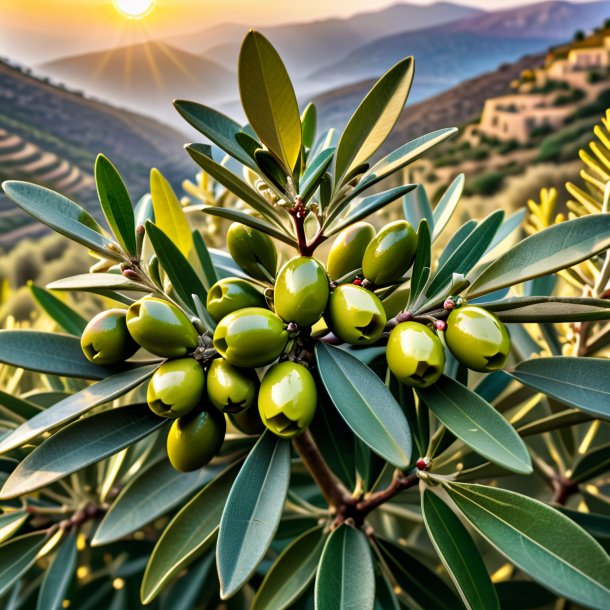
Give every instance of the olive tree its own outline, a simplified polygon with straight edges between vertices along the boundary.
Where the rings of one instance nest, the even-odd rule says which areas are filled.
[[[461,608],[480,609],[541,607],[562,597],[586,608],[610,608],[609,513],[603,481],[586,488],[599,505],[562,507],[581,492],[580,485],[608,475],[608,445],[591,445],[591,428],[602,442],[608,435],[610,361],[590,353],[561,356],[561,324],[580,324],[605,333],[610,237],[608,207],[538,229],[521,240],[522,211],[506,218],[501,209],[447,233],[465,181],[457,176],[433,208],[421,186],[407,184],[383,190],[385,180],[452,136],[456,129],[444,129],[419,137],[385,156],[376,155],[401,114],[413,77],[413,58],[400,61],[375,84],[340,134],[316,134],[316,110],[311,104],[300,114],[293,88],[279,56],[263,35],[248,33],[239,57],[239,87],[248,125],[243,126],[207,106],[185,100],[174,103],[181,115],[213,144],[187,144],[187,152],[211,180],[240,201],[240,206],[196,204],[189,209],[228,221],[227,252],[208,247],[160,172],[151,171],[151,193],[134,206],[116,168],[100,155],[94,172],[106,227],[72,201],[40,186],[14,181],[3,183],[4,192],[30,215],[86,247],[97,260],[90,271],[34,290],[38,301],[62,331],[0,330],[0,362],[39,373],[41,386],[53,390],[24,396],[0,394],[1,415],[7,431],[0,439],[4,483],[0,492],[0,593],[9,607],[60,608],[65,598],[76,608],[121,607],[193,608],[244,607],[260,609],[299,608]],[[553,294],[556,273],[575,273],[580,264],[598,269],[596,294]],[[576,456],[584,431],[588,439],[572,472],[555,472],[544,457],[558,435]],[[71,290],[94,293],[104,309],[89,322],[57,295]],[[404,217],[378,229],[363,220],[401,199]],[[319,253],[332,242],[325,265]]]

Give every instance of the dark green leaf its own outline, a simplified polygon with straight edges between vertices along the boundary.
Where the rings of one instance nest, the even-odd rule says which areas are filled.
[[[453,581],[466,607],[472,610],[500,610],[499,601],[483,560],[469,533],[449,507],[436,495],[427,488],[422,495],[422,513],[427,531],[439,556]]]
[[[338,412],[356,435],[376,453],[397,468],[405,469],[409,465],[412,450],[410,430],[406,419],[400,407],[386,386],[372,370],[353,356],[342,350],[319,341],[316,345],[316,358],[321,379]]]
[[[210,287],[218,281],[218,276],[212,260],[211,255],[200,232],[196,231],[193,234],[194,244],[203,273],[203,280],[206,291],[209,291]]]
[[[502,223],[486,251],[485,256],[493,250],[514,233],[522,228],[526,213],[526,209],[522,208],[514,213]]]
[[[388,567],[402,590],[420,606],[424,608],[445,609],[459,609],[464,608],[459,598],[441,578],[416,558],[411,552],[388,541],[379,539],[378,544],[384,559]]]
[[[177,574],[206,551],[215,539],[227,497],[239,469],[240,462],[229,467],[188,502],[173,519],[165,529],[153,550],[144,574],[141,587],[141,599],[144,604],[150,603],[173,578]]]
[[[285,170],[282,165],[277,159],[274,154],[267,150],[259,147],[255,152],[255,159],[259,172],[269,185],[280,193],[285,193],[287,189],[287,183],[288,177]]]
[[[443,266],[460,245],[464,242],[477,226],[477,221],[472,219],[466,222],[452,235],[447,244],[441,253],[438,260],[438,265],[439,267]]]
[[[491,214],[473,229],[460,245],[450,255],[438,269],[428,289],[427,294],[435,294],[451,277],[454,273],[465,275],[476,265],[491,242],[502,222],[505,213],[501,210],[497,210]]]
[[[524,580],[510,580],[498,582],[494,585],[501,603],[501,608],[508,610],[530,610],[539,609],[547,606],[556,600],[556,596],[540,585],[532,581]]]
[[[376,576],[375,589],[375,603],[374,610],[401,610],[397,599],[392,587],[384,573],[379,570]]]
[[[71,581],[75,575],[77,556],[76,535],[76,531],[72,531],[62,543],[44,577],[38,598],[37,606],[37,610],[58,610],[62,608],[62,604],[66,596],[67,591]]]
[[[433,216],[434,220],[434,229],[431,241],[435,241],[441,234],[453,215],[463,191],[465,179],[464,174],[461,174],[456,177],[445,191],[438,202],[434,210]]]
[[[310,149],[313,147],[316,135],[317,127],[317,111],[315,105],[310,102],[306,107],[301,116],[302,132],[302,143],[304,147]]]
[[[556,224],[523,240],[487,267],[472,283],[468,291],[469,299],[478,296],[537,277],[570,267],[598,253],[610,248],[610,216],[606,214],[593,214]]]
[[[74,310],[52,294],[49,291],[30,283],[29,286],[32,293],[37,302],[52,319],[64,330],[70,334],[80,337],[88,322]]]
[[[220,466],[210,466],[193,472],[185,473],[178,472],[172,467],[167,459],[163,459],[159,462],[154,462],[129,481],[112,504],[97,529],[90,545],[99,546],[119,540],[134,532],[182,503],[192,494],[220,474]]]
[[[411,86],[413,75],[413,58],[409,57],[399,62],[392,68],[377,82],[358,107],[350,119],[342,135],[338,145],[335,160],[335,188],[342,184],[343,178],[355,167],[367,161],[383,143],[393,128],[404,106]]]
[[[421,220],[426,220],[429,226],[433,228],[433,216],[432,209],[425,190],[421,184],[412,191],[403,197],[403,213],[406,220],[413,226],[418,226]]]
[[[241,126],[232,119],[209,107],[195,102],[183,100],[176,100],[173,105],[183,118],[225,152],[253,170],[257,169],[249,156],[241,149],[236,140],[236,136],[241,130]]]
[[[113,454],[145,437],[167,423],[165,419],[153,415],[145,405],[134,405],[105,411],[77,421],[69,425],[57,432],[27,455],[12,472],[2,488],[0,498],[13,498],[38,489]]]
[[[273,435],[267,430],[251,451],[236,479],[229,495],[219,528],[217,551],[217,564],[221,587],[221,599],[228,599],[238,591],[250,578],[267,551],[279,524],[288,489],[290,476],[290,443]]]
[[[443,375],[438,382],[428,388],[417,390],[418,395],[445,427],[476,452],[490,461],[516,473],[527,474],[532,472],[531,460],[527,448],[513,427],[485,400],[457,381]]]
[[[418,229],[418,238],[416,255],[411,277],[411,287],[409,295],[409,305],[416,302],[426,285],[430,274],[431,264],[431,242],[429,226],[427,220],[421,219]]]
[[[61,234],[101,254],[112,260],[120,260],[121,256],[116,245],[102,234],[99,225],[91,215],[75,203],[60,194],[35,184],[17,181],[7,181],[1,184],[5,194],[21,208],[35,218]]]
[[[592,608],[603,610],[610,606],[610,558],[596,541],[567,517],[538,501],[511,491],[479,485],[453,483],[445,485],[452,499],[476,529],[508,559],[532,578],[558,594]]]
[[[113,164],[103,155],[98,155],[95,165],[95,179],[100,203],[107,221],[115,236],[126,252],[134,257],[136,253],[135,219],[130,197],[122,178]]]
[[[314,194],[332,161],[335,150],[334,148],[329,148],[321,151],[319,155],[314,158],[305,171],[300,181],[299,188],[300,194],[303,202],[307,203]]]
[[[199,277],[189,262],[174,243],[160,228],[148,221],[146,225],[146,231],[157,256],[173,287],[180,299],[191,308],[191,312],[195,313],[195,305],[193,299],[193,294],[205,299],[206,291]]]
[[[181,577],[171,589],[165,598],[161,603],[161,610],[193,610],[199,604],[202,608],[207,603],[200,598],[208,599],[213,596],[217,597],[217,587],[209,581],[216,578],[213,572],[215,557],[213,552],[210,551],[191,566],[185,575]]]
[[[609,472],[610,470],[610,443],[591,450],[582,456],[575,465],[570,476],[571,480],[577,483],[582,483],[596,478]]]
[[[41,412],[22,425],[0,442],[0,454],[13,448],[18,447],[48,430],[74,419],[89,410],[118,398],[142,383],[152,375],[160,364],[155,364],[131,369],[106,378],[58,402],[51,407]]]
[[[300,156],[302,141],[301,122],[296,97],[286,69],[279,55],[267,39],[259,33],[251,30],[246,36],[242,44],[239,59],[239,86],[242,105],[251,126],[259,137],[262,143],[280,159],[288,171],[293,171]]]
[[[0,406],[5,408],[20,419],[29,419],[43,410],[39,405],[34,402],[0,391]]]
[[[558,510],[571,519],[595,538],[602,543],[610,541],[610,516],[597,514],[589,512],[582,512],[558,506]]]
[[[523,437],[530,436],[541,433],[572,426],[592,420],[594,417],[577,409],[568,409],[548,416],[521,426],[517,429],[518,433]]]
[[[315,604],[316,610],[335,610],[339,609],[362,610],[373,610],[375,599],[375,577],[374,566],[370,548],[366,537],[362,531],[346,525],[340,525],[329,537],[324,547],[318,568],[315,586]]]
[[[38,553],[47,541],[47,536],[45,532],[35,532],[14,539],[7,542],[0,546],[0,596],[4,594],[34,563]]]
[[[551,358],[537,358],[521,362],[510,374],[523,384],[559,401],[593,415],[606,419],[610,419],[610,389],[608,383],[610,372],[610,360],[598,358],[555,357]]]
[[[295,539],[278,557],[266,575],[252,603],[251,610],[283,610],[288,607],[302,595],[314,578],[325,540],[322,526],[317,526]]]
[[[548,297],[517,297],[484,303],[485,309],[492,311],[504,322],[536,323],[545,322],[566,322],[610,319],[610,301],[602,299],[552,296]]]

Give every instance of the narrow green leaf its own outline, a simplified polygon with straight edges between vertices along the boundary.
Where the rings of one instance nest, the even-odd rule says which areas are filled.
[[[536,610],[540,608],[546,607],[556,601],[556,595],[537,583],[530,580],[507,580],[496,583],[495,586],[502,608],[512,610]]]
[[[203,554],[215,540],[227,497],[237,475],[241,461],[230,466],[189,501],[176,515],[164,530],[151,555],[142,580],[141,591],[142,603],[147,604],[154,600],[157,596],[179,572]]]
[[[513,427],[485,400],[457,381],[443,375],[438,382],[428,388],[417,390],[418,395],[444,426],[473,450],[490,461],[514,472],[529,475],[532,471],[531,461],[527,448]]]
[[[480,533],[516,566],[549,589],[578,603],[599,610],[610,608],[610,558],[602,548],[593,538],[566,516],[539,501],[511,491],[479,485],[451,483],[445,485],[453,501],[475,528]]]
[[[314,158],[308,166],[301,179],[299,185],[300,195],[304,203],[308,202],[314,194],[327,170],[332,162],[335,150],[334,147],[322,150],[319,155]]]
[[[378,539],[378,544],[383,557],[392,574],[403,591],[403,599],[405,594],[423,608],[453,609],[457,610],[464,607],[459,598],[445,582],[434,572],[422,563],[407,549],[396,545],[386,540]]]
[[[4,407],[13,414],[23,419],[29,419],[43,410],[39,405],[29,400],[28,400],[0,391],[0,406]]]
[[[441,234],[449,222],[458,204],[463,191],[465,180],[464,174],[461,174],[456,177],[445,191],[438,202],[434,210],[433,216],[434,220],[434,230],[432,236],[432,241],[435,241]]]
[[[232,487],[223,512],[218,535],[217,554],[217,565],[221,588],[221,599],[227,599],[234,595],[250,578],[267,551],[279,524],[288,489],[290,476],[290,443],[265,431],[249,454]]]
[[[500,610],[499,601],[483,560],[469,533],[449,507],[436,495],[427,488],[422,495],[422,513],[427,531],[436,550],[467,608],[471,610]]]
[[[254,153],[255,161],[261,175],[270,186],[280,193],[285,193],[287,189],[287,183],[288,177],[283,166],[276,156],[268,150],[259,147]]]
[[[316,610],[333,610],[347,608],[355,610],[373,610],[375,599],[375,576],[373,560],[367,539],[362,531],[346,525],[342,525],[329,536],[323,550],[318,568],[315,586],[315,604]]]
[[[418,233],[418,238],[416,255],[412,271],[408,305],[416,303],[427,284],[429,278],[431,266],[431,239],[429,226],[427,220],[423,219],[419,222]]]
[[[610,419],[610,388],[608,384],[610,373],[610,360],[599,358],[554,357],[552,358],[537,358],[521,362],[510,374],[523,384],[561,402],[603,419]]]
[[[90,379],[101,379],[111,374],[112,369],[90,363],[83,354],[79,338],[73,336],[49,332],[30,330],[0,330],[0,362],[17,367],[44,373],[62,376]],[[48,354],[54,355],[51,359]]]
[[[20,509],[19,511],[7,512],[0,515],[0,544],[11,538],[27,520],[29,515]]]
[[[468,291],[469,299],[537,277],[570,267],[598,253],[610,248],[610,214],[593,214],[556,224],[523,240],[487,267],[472,283]]]
[[[370,368],[345,351],[319,341],[316,345],[316,359],[321,379],[337,410],[354,433],[377,454],[396,467],[403,469],[407,468],[410,462],[412,447],[410,430],[405,416],[400,407],[386,386]]]
[[[468,237],[474,230],[478,224],[476,220],[470,219],[460,226],[458,230],[454,232],[441,253],[438,259],[438,267],[443,266],[456,250]]]
[[[335,188],[342,184],[343,178],[355,167],[367,161],[377,150],[385,140],[393,128],[405,104],[413,78],[413,58],[409,57],[399,62],[381,77],[357,108],[347,124],[337,147],[335,162]]]
[[[256,171],[256,167],[247,154],[241,149],[236,140],[237,134],[241,132],[241,126],[232,119],[209,107],[192,101],[176,100],[174,104],[175,108],[186,121],[224,151],[244,165]]]
[[[317,128],[317,110],[314,104],[310,102],[306,107],[301,116],[302,132],[302,145],[306,148],[311,149],[313,146],[315,141]]]
[[[138,292],[150,292],[150,288],[127,278],[120,274],[110,273],[85,273],[57,280],[47,285],[47,289],[52,290],[79,291],[85,291],[92,292],[100,290],[118,290]]]
[[[602,299],[548,296],[550,297],[517,297],[496,301],[486,302],[484,306],[487,310],[492,311],[504,322],[536,323],[545,322],[551,323],[610,319],[610,301]]]
[[[77,421],[65,427],[46,440],[25,457],[12,472],[0,491],[0,499],[14,498],[38,489],[111,455],[145,437],[168,422],[152,414],[146,406],[140,404],[108,410]]]
[[[158,169],[152,169],[150,175],[150,189],[155,218],[155,223],[173,242],[184,256],[188,257],[193,247],[190,225],[185,213],[177,197],[170,184]]]
[[[243,108],[251,126],[259,137],[262,143],[278,157],[290,172],[294,169],[301,153],[302,138],[301,123],[296,96],[286,69],[280,57],[269,41],[259,32],[251,30],[245,37],[240,51],[238,72],[240,94]]]
[[[424,187],[420,184],[415,189],[404,196],[402,205],[404,217],[412,226],[418,226],[421,220],[426,220],[431,228],[433,225],[433,217],[432,208],[429,201]]]
[[[252,604],[251,610],[283,610],[291,606],[304,592],[314,578],[325,541],[323,527],[317,526],[303,534],[286,547],[274,562],[258,590]]]
[[[108,377],[58,402],[51,407],[39,413],[23,424],[0,442],[0,454],[20,446],[36,437],[45,431],[72,420],[93,408],[109,402],[125,394],[142,383],[152,375],[160,364],[154,364],[131,369]]]
[[[67,591],[71,581],[75,575],[77,557],[76,532],[72,531],[68,536],[61,544],[50,566],[46,571],[39,594],[37,604],[37,610],[58,610],[62,608],[62,604],[66,596]]]
[[[262,215],[265,218],[281,229],[284,229],[279,216],[275,209],[249,185],[228,169],[201,152],[197,144],[187,145],[186,150],[196,163],[206,172],[240,199]]]
[[[195,307],[192,295],[196,295],[205,300],[206,291],[199,277],[189,262],[167,234],[160,228],[148,221],[146,225],[146,233],[149,238],[161,265],[178,296],[191,308],[191,312],[195,313]]]
[[[595,418],[594,417],[577,409],[568,409],[534,421],[517,428],[518,433],[523,437],[530,436],[541,433],[572,426],[590,421]]]
[[[385,574],[380,570],[377,571],[375,586],[375,603],[374,610],[400,610],[399,603],[394,591]]]
[[[610,443],[591,450],[580,458],[575,465],[569,478],[576,483],[582,483],[608,473],[610,470]]]
[[[475,266],[487,249],[503,220],[505,213],[501,210],[497,210],[481,221],[444,262],[438,269],[428,289],[427,294],[434,294],[449,280],[454,273],[465,275]]]
[[[35,299],[47,314],[64,330],[70,334],[80,337],[85,329],[87,322],[81,315],[52,294],[48,291],[29,282],[30,289]]]
[[[523,224],[526,214],[526,208],[521,208],[509,216],[501,225],[487,249],[485,253],[485,257],[503,242],[516,232],[522,230]]]
[[[605,515],[598,514],[590,512],[582,512],[562,507],[558,507],[561,513],[567,516],[603,544],[606,543],[605,550],[609,550],[607,545],[610,541],[610,517]]]
[[[126,187],[119,173],[115,167],[105,156],[100,154],[96,160],[94,173],[100,203],[107,221],[115,236],[127,254],[135,256],[136,252],[135,219],[130,197]]]
[[[210,253],[200,232],[194,230],[193,235],[194,244],[203,273],[203,280],[206,291],[209,291],[210,287],[218,281],[218,276]]]
[[[47,541],[47,536],[45,532],[34,532],[14,539],[0,545],[0,597],[34,564],[37,555]]]
[[[154,462],[129,481],[112,504],[97,529],[91,543],[94,547],[117,541],[134,532],[179,505],[192,494],[218,476],[222,470],[217,466],[210,466],[193,472],[183,473],[176,471],[165,458],[160,461]]]
[[[17,181],[7,181],[2,183],[2,187],[6,195],[21,208],[36,219],[63,235],[99,253],[112,260],[120,260],[121,256],[115,244],[103,235],[98,224],[92,216],[78,205],[62,195],[38,185]]]

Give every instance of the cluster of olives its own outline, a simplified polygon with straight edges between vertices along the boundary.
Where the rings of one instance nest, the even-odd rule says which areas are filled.
[[[245,434],[258,434],[266,428],[280,437],[291,438],[303,432],[313,419],[317,403],[316,383],[310,371],[313,336],[328,333],[351,345],[370,345],[387,336],[386,358],[391,371],[404,384],[422,389],[439,380],[445,365],[445,350],[439,333],[457,360],[475,371],[491,371],[503,367],[511,344],[505,326],[490,312],[457,299],[445,302],[446,320],[417,319],[405,311],[389,322],[387,306],[373,290],[401,282],[413,263],[417,248],[417,235],[408,221],[395,221],[377,232],[369,223],[359,222],[341,232],[330,249],[326,270],[320,261],[310,256],[295,256],[277,270],[277,252],[269,236],[239,223],[231,225],[226,240],[232,258],[249,277],[225,277],[209,289],[205,308],[217,324],[213,335],[200,334],[189,317],[174,302],[152,296],[144,297],[125,310],[115,309],[102,312],[89,322],[80,340],[84,354],[92,363],[112,365],[132,357],[139,348],[166,359],[152,376],[147,389],[147,402],[154,413],[174,420],[167,438],[168,457],[177,470],[188,471],[204,466],[219,452],[226,434],[226,419]]]

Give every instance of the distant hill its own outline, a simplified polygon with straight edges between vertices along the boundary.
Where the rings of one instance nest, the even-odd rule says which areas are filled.
[[[418,100],[426,98],[463,80],[493,69],[502,63],[515,60],[526,54],[540,52],[553,44],[572,37],[576,30],[592,28],[600,23],[606,15],[610,15],[610,1],[575,4],[559,1],[553,1],[473,16],[452,23],[416,31],[400,33],[375,40],[359,47],[347,55],[312,73],[310,79],[316,82],[323,81],[348,83],[379,76],[404,56],[413,55],[416,61],[416,80],[411,99]]]
[[[213,62],[163,43],[152,42],[123,47],[103,52],[98,52],[69,57],[44,64],[38,67],[41,72],[68,84],[80,88],[102,99],[160,119],[181,127],[183,123],[171,105],[173,98],[183,98],[203,100],[213,104],[229,96],[234,98],[236,89],[236,78],[232,72]]]
[[[100,151],[106,154],[120,170],[135,201],[148,190],[149,172],[151,167],[158,167],[178,190],[183,179],[192,176],[196,169],[181,147],[187,136],[152,119],[85,98],[81,95],[32,77],[19,68],[0,61],[0,180],[15,178],[29,180],[55,188],[70,196],[92,211],[99,212],[92,174],[95,158]],[[10,245],[22,235],[41,232],[44,227],[16,208],[7,198],[0,194],[0,246]]]
[[[334,58],[344,55],[362,44],[382,36],[424,28],[484,13],[484,11],[449,2],[436,2],[425,6],[406,3],[399,3],[378,10],[362,12],[343,19],[337,18],[273,26],[255,26],[267,36],[278,49],[290,70],[311,72],[317,65],[328,63]],[[169,44],[216,61],[226,66],[235,66],[241,41],[250,26],[233,23],[226,23],[210,27],[195,33],[167,39]],[[300,79],[299,74],[295,74],[295,79]]]

